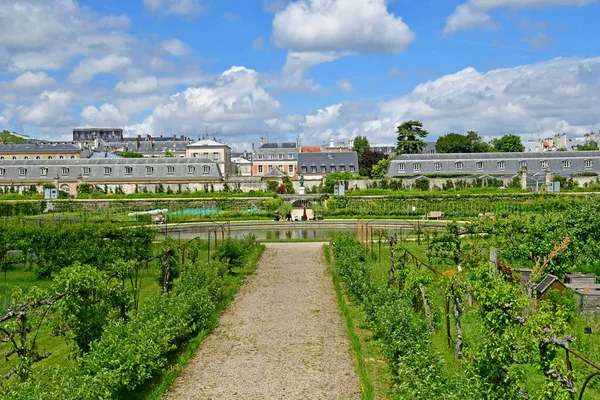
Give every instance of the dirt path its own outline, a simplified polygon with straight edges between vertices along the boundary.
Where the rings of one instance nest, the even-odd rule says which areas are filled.
[[[344,327],[330,277],[326,271],[320,243],[277,243],[268,244],[254,276],[241,288],[234,302],[223,314],[217,327],[201,346],[192,360],[164,398],[169,399],[359,399],[359,379],[354,368]]]

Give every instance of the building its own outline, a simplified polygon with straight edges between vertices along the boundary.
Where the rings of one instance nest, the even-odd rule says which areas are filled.
[[[133,138],[124,138],[121,140],[110,140],[96,139],[92,149],[96,152],[105,153],[137,152],[141,154],[145,157],[165,157],[169,156],[176,157],[186,157],[186,147],[191,143],[190,139],[184,136],[176,137],[177,136],[167,137],[153,137],[149,135],[145,137],[140,136]]]
[[[111,140],[123,140],[123,129],[119,128],[73,128],[73,140],[79,142],[93,141],[94,139]]]
[[[354,143],[353,139],[346,141],[340,141],[337,144],[333,138],[330,138],[329,144],[325,144],[320,147],[321,152],[345,152],[352,151]]]
[[[248,176],[252,176],[252,162],[242,157],[232,157],[231,161],[233,166],[233,175],[238,176],[246,177]]]
[[[298,170],[301,175],[314,178],[321,178],[326,175],[333,172],[343,172],[358,173],[358,157],[356,152],[331,152],[329,153],[300,153],[298,156]]]
[[[375,144],[371,146],[371,150],[377,152],[381,152],[385,154],[389,157],[395,156],[396,148],[396,144],[391,144]],[[435,149],[436,142],[425,142],[425,146],[420,153],[425,154],[436,154],[436,147]]]
[[[526,170],[528,174],[535,174],[549,171],[556,175],[569,176],[586,172],[600,173],[600,151],[583,151],[581,152],[507,153],[422,154],[401,155],[390,161],[387,176],[396,177],[433,174],[438,175],[455,175],[459,174],[470,175],[515,175],[522,170]]]
[[[147,187],[152,191],[155,185],[162,184],[166,190],[170,188],[175,191],[181,184],[189,188],[196,184],[222,181],[222,175],[218,164],[210,160],[199,158],[159,158],[117,159],[110,158],[102,159],[86,159],[7,160],[0,162],[0,187],[6,188],[13,187],[17,189],[50,183],[64,191],[76,195],[78,185],[87,184],[106,187],[114,191],[118,188],[125,193],[133,193],[136,186]]]
[[[300,148],[297,142],[285,142],[267,143],[261,137],[261,146],[254,151],[252,163],[252,175],[263,176],[273,169],[276,168],[291,177],[295,177],[297,173],[298,156]]]
[[[16,160],[21,159],[25,160],[48,159],[79,159],[83,152],[85,157],[87,154],[79,145],[68,143],[51,143],[37,142],[32,144],[4,145],[0,145],[0,160]]]
[[[231,160],[231,148],[227,145],[211,139],[205,138],[196,142],[186,145],[186,157],[191,158],[198,158],[209,159],[218,164],[220,169],[225,177],[229,177],[233,172]]]

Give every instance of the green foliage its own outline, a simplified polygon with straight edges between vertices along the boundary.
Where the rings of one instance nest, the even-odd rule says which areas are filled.
[[[320,192],[325,193],[334,193],[334,184],[341,183],[349,181],[347,180],[357,179],[357,176],[349,172],[334,172],[327,175],[326,176],[325,184]]]
[[[428,133],[427,131],[422,129],[423,126],[421,122],[417,121],[407,121],[398,126],[397,131],[397,141],[396,154],[420,154],[425,146],[423,139],[427,137]]]
[[[19,136],[13,134],[8,131],[4,130],[0,133],[0,143],[7,144],[26,144],[26,140],[23,138]]]
[[[416,189],[423,191],[428,191],[430,188],[430,180],[426,178],[422,178],[415,180],[414,184]]]
[[[171,158],[175,157],[174,153],[172,151],[168,150],[166,150],[164,156],[166,158]]]
[[[352,150],[356,152],[358,156],[359,160],[359,164],[360,163],[360,159],[364,151],[369,150],[370,148],[370,144],[366,136],[358,136],[356,137],[355,137]]]
[[[577,145],[577,150],[580,151],[595,151],[599,150],[598,144],[599,143],[593,140],[587,140],[585,144],[581,145]]]
[[[359,158],[359,171],[361,176],[366,176],[373,177],[372,173],[372,169],[380,162],[388,158],[384,153],[370,150],[371,149],[366,149]]]
[[[269,180],[267,183],[267,191],[272,192],[277,192],[278,190],[278,182],[275,180]]]
[[[519,135],[509,134],[505,135],[498,139],[498,138],[493,139],[491,143],[493,153],[494,152],[524,152],[525,148],[521,141]]]
[[[249,251],[256,243],[256,235],[246,235],[243,239],[239,240],[228,238],[221,242],[214,253],[213,258],[227,265],[228,270],[241,267],[246,261],[246,257]]]
[[[379,160],[377,164],[373,165],[371,172],[371,175],[373,179],[383,179],[384,177],[387,172],[390,160],[389,158],[387,158]]]
[[[126,152],[122,152],[118,153],[118,155],[124,158],[144,158],[143,154],[138,152],[128,151],[124,151]]]
[[[435,146],[438,153],[474,153],[489,152],[489,145],[483,141],[476,131],[470,131],[465,135],[450,133],[440,137],[437,141]]]

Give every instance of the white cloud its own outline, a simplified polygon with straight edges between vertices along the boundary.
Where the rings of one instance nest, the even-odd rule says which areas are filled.
[[[150,76],[152,77],[147,77],[139,78],[135,80],[123,82],[123,81],[118,82],[115,88],[116,91],[122,93],[134,94],[138,94],[152,92],[158,89],[159,85],[157,77]]]
[[[209,124],[214,129],[218,130],[227,135],[244,134],[262,132],[265,126],[265,121],[277,117],[281,112],[279,102],[266,92],[260,80],[257,72],[243,67],[233,67],[226,71],[211,84],[198,87],[191,87],[184,91],[171,96],[169,102],[156,106],[151,115],[141,123],[128,127],[128,132],[143,134],[159,134],[163,132],[171,132],[179,134],[199,134],[204,131],[204,125]]]
[[[337,83],[337,85],[338,89],[346,93],[350,93],[353,91],[353,87],[351,82],[348,80],[339,80]]]
[[[41,72],[33,73],[28,71],[16,77],[13,83],[16,88],[28,88],[26,89],[45,87],[50,86],[56,83],[55,79],[48,76],[45,72]]]
[[[29,107],[20,107],[20,114],[22,123],[29,123],[37,125],[48,125],[55,126],[64,123],[69,120],[68,113],[68,109],[73,97],[73,93],[64,91],[43,91],[37,101]]]
[[[170,55],[177,57],[183,56],[188,54],[190,50],[189,46],[180,40],[178,39],[173,39],[162,42],[161,45]]]
[[[273,13],[279,12],[285,8],[288,2],[288,0],[262,0],[263,8],[266,12]]]
[[[340,55],[334,52],[288,52],[286,62],[282,70],[279,85],[284,88],[300,88],[311,91],[319,90],[319,86],[315,84],[309,79],[305,79],[305,74],[312,66],[338,59]]]
[[[404,51],[405,47],[414,40],[414,34],[402,18],[387,12],[387,0],[299,0],[289,4],[286,8],[276,14],[273,21],[273,37],[277,46],[289,48],[296,52],[321,52],[325,51],[371,53],[383,52],[388,53],[399,53]]]
[[[197,14],[203,11],[203,8],[197,0],[143,0],[145,8],[150,11],[155,13],[167,15],[190,15]]]
[[[90,105],[82,110],[81,115],[86,121],[88,125],[97,126],[119,126],[129,122],[129,117],[112,104],[107,103],[103,105],[98,109],[94,106]]]
[[[479,131],[482,136],[499,136],[501,132],[532,133],[544,135],[566,132],[570,135],[580,135],[590,130],[600,111],[600,57],[587,59],[571,58],[559,58],[536,64],[493,70],[485,73],[469,68],[416,86],[412,92],[403,96],[374,105],[359,105],[351,103],[336,104],[306,115],[304,121],[292,124],[303,133],[303,137],[323,140],[324,135],[347,139],[357,135],[367,135],[372,142],[394,142],[396,126],[407,120],[420,120],[433,138],[451,132],[465,132],[472,129]],[[276,122],[290,123],[283,118]]]
[[[102,58],[85,58],[77,65],[69,76],[69,80],[75,83],[83,83],[88,81],[93,78],[96,74],[105,73],[110,73],[121,70],[121,69],[130,65],[132,60],[128,57],[112,54]]]
[[[506,8],[514,9],[537,8],[556,6],[583,6],[600,1],[598,0],[469,0],[465,3],[457,6],[453,14],[448,17],[446,21],[446,25],[443,32],[445,34],[453,33],[460,30],[481,29],[500,29],[500,24],[494,21],[487,12],[493,9]]]

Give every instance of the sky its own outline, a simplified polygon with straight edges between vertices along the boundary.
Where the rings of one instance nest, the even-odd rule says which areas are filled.
[[[300,139],[303,144],[314,145],[366,135],[373,144],[395,143],[396,126],[407,120],[420,120],[433,139],[448,133],[476,130],[487,139],[513,132],[532,139],[564,132],[575,137],[600,128],[600,42],[597,25],[600,15],[600,0],[127,0],[0,0],[0,127],[43,139],[68,140],[74,127],[123,127],[128,135],[184,135],[197,139],[206,133],[232,145],[239,152],[264,137],[271,141]]]

